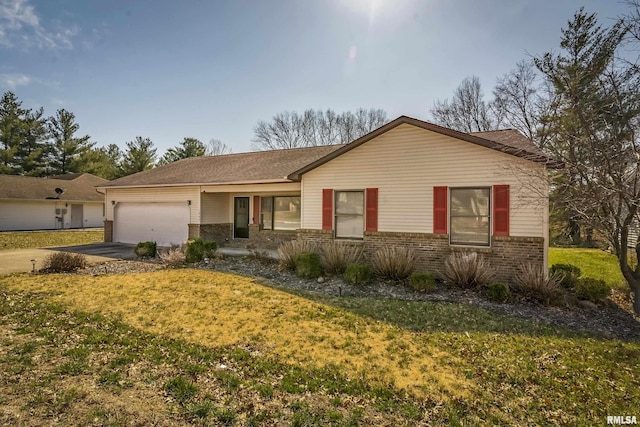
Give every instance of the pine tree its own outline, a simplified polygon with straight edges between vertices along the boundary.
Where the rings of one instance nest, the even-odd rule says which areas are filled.
[[[54,117],[49,118],[48,128],[52,141],[50,156],[50,166],[53,174],[62,174],[78,172],[80,168],[79,159],[84,153],[92,148],[94,144],[89,141],[90,135],[79,137],[74,136],[79,129],[79,125],[75,121],[75,115],[63,109],[59,109]]]

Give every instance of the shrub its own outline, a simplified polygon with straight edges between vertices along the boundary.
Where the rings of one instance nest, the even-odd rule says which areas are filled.
[[[163,253],[160,253],[159,256],[163,262],[165,264],[169,267],[174,268],[182,266],[185,262],[186,258],[184,252],[179,248],[174,247],[170,249]]]
[[[371,282],[373,275],[373,271],[369,265],[352,263],[347,266],[344,275],[344,280],[348,283],[353,285],[362,286],[369,284]]]
[[[589,277],[585,277],[578,280],[575,285],[575,290],[578,297],[580,298],[589,300],[593,302],[597,302],[605,298],[610,295],[611,289],[604,280]]]
[[[564,302],[564,293],[563,289],[560,285],[560,273],[551,273],[544,267],[528,263],[520,265],[518,274],[514,288],[526,296],[533,300],[546,305],[562,305]]]
[[[414,291],[429,292],[433,291],[435,288],[435,278],[432,274],[428,273],[416,273],[411,274],[409,281],[410,286]]]
[[[500,303],[505,303],[509,301],[511,297],[511,293],[509,285],[504,283],[498,282],[491,282],[487,285],[486,294],[489,300]]]
[[[581,275],[581,271],[579,267],[571,264],[554,264],[551,268],[551,274],[558,274],[560,279],[560,285],[566,289],[573,289]]]
[[[314,252],[314,245],[308,241],[302,240],[294,240],[292,241],[286,242],[280,245],[278,249],[278,254],[280,262],[280,267],[284,269],[294,271],[296,268],[296,260],[299,255],[306,252]]]
[[[362,248],[358,246],[346,244],[341,242],[333,242],[325,244],[321,248],[321,259],[324,272],[328,274],[340,274],[344,273],[348,265],[356,263],[359,261],[362,255]]]
[[[135,249],[135,253],[138,257],[143,258],[152,258],[156,256],[157,250],[157,246],[156,242],[150,241],[145,242],[139,242]]]
[[[196,238],[194,239],[189,239],[186,244],[185,257],[186,262],[191,263],[197,263],[203,261],[204,258],[212,258],[215,254],[216,248],[217,250],[217,245],[215,241],[204,240],[201,238]]]
[[[302,252],[296,259],[296,274],[300,277],[307,279],[313,279],[318,277],[322,274],[322,270],[321,263],[319,255],[313,252]]]
[[[486,285],[493,279],[493,273],[490,269],[488,262],[485,261],[483,257],[474,252],[470,253],[452,253],[445,261],[445,268],[444,275],[450,285],[465,288],[481,287]]]
[[[411,249],[403,247],[384,247],[373,254],[372,260],[373,270],[379,277],[396,281],[402,281],[407,279],[415,269],[416,259],[415,254]]]
[[[49,255],[45,258],[42,270],[44,272],[52,273],[73,272],[86,267],[88,264],[85,255],[65,252],[57,252]]]

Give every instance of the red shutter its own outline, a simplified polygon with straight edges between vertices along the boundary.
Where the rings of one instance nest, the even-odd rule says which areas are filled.
[[[509,189],[509,185],[493,185],[493,234],[501,236],[509,236],[509,214],[510,216],[509,207],[510,202]]]
[[[322,230],[332,230],[333,226],[333,189],[322,189]]]
[[[365,230],[374,232],[378,230],[378,188],[366,188],[366,221]]]
[[[433,202],[433,234],[447,234],[447,209],[448,187],[444,186],[440,186],[438,187],[434,187]]]
[[[260,196],[254,196],[253,199],[253,224],[259,224],[260,222]]]

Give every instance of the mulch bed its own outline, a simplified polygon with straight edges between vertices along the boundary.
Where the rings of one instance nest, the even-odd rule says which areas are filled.
[[[634,316],[629,297],[618,290],[603,304],[599,304],[596,308],[575,307],[569,308],[547,307],[525,301],[503,304],[491,302],[478,292],[452,289],[440,283],[432,294],[416,292],[406,286],[378,281],[363,287],[349,285],[339,277],[330,277],[313,280],[302,279],[289,272],[280,270],[275,262],[249,257],[234,257],[229,256],[214,259],[208,265],[200,264],[200,268],[237,274],[268,280],[274,287],[315,292],[333,296],[384,298],[412,301],[437,301],[472,305],[494,312],[518,317],[537,322],[541,322],[577,331],[593,333],[609,339],[618,339],[626,341],[640,341],[640,317]],[[155,271],[165,267],[156,260],[146,261],[114,261],[95,265],[79,272],[79,274],[123,274],[137,272]]]

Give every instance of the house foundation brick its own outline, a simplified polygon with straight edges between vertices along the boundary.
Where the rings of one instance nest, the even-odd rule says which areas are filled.
[[[227,245],[231,239],[232,228],[232,224],[228,223],[223,223],[221,224],[189,224],[189,238],[195,238],[199,237],[206,240],[215,241],[219,247]]]
[[[458,252],[474,252],[484,257],[489,263],[495,274],[495,280],[507,283],[513,283],[518,270],[518,266],[523,263],[530,263],[544,267],[544,239],[540,237],[516,237],[494,236],[490,247],[473,247],[453,246],[449,245],[448,235],[421,233],[372,232],[365,232],[362,241],[357,241],[362,245],[365,259],[370,259],[375,252],[384,247],[405,247],[412,248],[416,254],[418,271],[429,272],[441,277],[444,270],[445,260],[450,254]],[[300,229],[297,239],[309,241],[317,245],[333,242],[333,232],[329,230],[318,230]]]
[[[104,235],[104,239],[103,237],[104,242],[110,243],[113,242],[113,221],[111,220],[105,220],[104,223],[104,227],[103,231]]]

